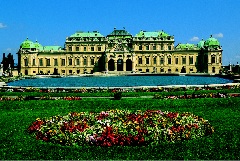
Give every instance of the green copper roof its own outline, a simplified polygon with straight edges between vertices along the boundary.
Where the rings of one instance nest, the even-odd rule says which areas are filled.
[[[21,43],[20,48],[35,48],[35,46],[33,42],[29,40],[28,41],[28,37],[26,40]]]
[[[163,31],[147,32],[149,31],[141,31],[137,34],[136,35],[135,37],[165,37],[170,36],[170,35]]]
[[[215,38],[214,39],[211,35],[211,37],[205,41],[204,46],[210,46],[208,47],[215,46],[220,46],[220,45],[219,41]]]
[[[45,51],[57,51],[62,49],[61,46],[44,46],[43,49]]]
[[[89,32],[85,32],[79,31],[70,36],[71,37],[104,37],[102,34],[97,31]]]
[[[197,47],[202,48],[204,47],[205,40],[204,42],[203,38],[197,45]]]
[[[176,47],[176,49],[192,49],[196,47],[194,44],[190,44],[186,43],[188,44],[178,44]]]
[[[38,50],[43,50],[43,46],[39,43],[36,41],[34,44],[35,48],[40,49]]]
[[[130,33],[125,30],[118,30],[114,29],[114,31],[107,36],[132,36]]]

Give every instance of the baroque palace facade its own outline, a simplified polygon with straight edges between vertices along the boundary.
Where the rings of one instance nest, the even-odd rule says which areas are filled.
[[[21,44],[18,53],[19,72],[23,75],[49,74],[72,75],[77,75],[87,73],[103,72],[110,73],[194,73],[204,73],[217,74],[221,72],[222,60],[222,49],[218,40],[212,37],[212,36],[205,41],[201,40],[197,45],[193,44],[179,44],[174,47],[174,36],[172,36],[163,31],[150,32],[144,31],[140,31],[135,37],[125,30],[126,29],[120,30],[114,29],[114,31],[105,37],[97,31],[89,32],[77,32],[66,38],[65,47],[57,46],[43,46],[37,42],[33,42],[27,39]]]

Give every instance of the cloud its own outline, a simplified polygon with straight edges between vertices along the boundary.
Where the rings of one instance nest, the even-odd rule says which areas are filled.
[[[13,50],[11,48],[7,48],[6,50],[7,52],[11,52]]]
[[[191,38],[190,41],[199,41],[199,38],[195,36]]]
[[[217,33],[219,34],[214,34],[213,37],[218,38],[222,38],[223,36],[223,34],[221,33]]]
[[[8,27],[2,23],[0,23],[0,29],[3,28]]]

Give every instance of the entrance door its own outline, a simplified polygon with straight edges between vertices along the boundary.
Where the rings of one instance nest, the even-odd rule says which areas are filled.
[[[126,62],[126,71],[132,71],[132,61],[129,59],[127,59]]]
[[[25,70],[25,75],[28,75],[28,70]]]
[[[118,59],[117,62],[117,71],[123,71],[123,60],[122,59]]]
[[[54,73],[52,74],[57,75],[58,73],[58,69],[56,68],[54,68]]]
[[[111,58],[108,62],[108,70],[110,71],[114,71],[114,60],[112,59]]]
[[[184,66],[183,66],[181,70],[181,73],[186,73],[186,70]]]

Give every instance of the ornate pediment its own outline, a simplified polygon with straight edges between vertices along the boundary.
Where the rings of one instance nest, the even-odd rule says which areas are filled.
[[[123,44],[122,43],[118,43],[114,45],[110,51],[111,52],[128,52],[128,51],[127,47]]]
[[[116,44],[114,47],[114,51],[125,51],[123,45],[124,44],[118,43],[120,44]]]

